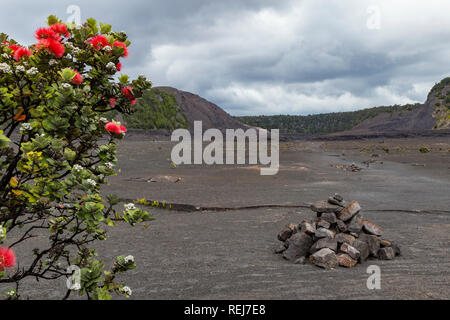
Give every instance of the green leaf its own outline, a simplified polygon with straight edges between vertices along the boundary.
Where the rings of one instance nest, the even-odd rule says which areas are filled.
[[[51,120],[47,119],[45,119],[44,121],[43,119],[42,126],[48,131],[52,131],[56,129],[54,125],[52,124]]]
[[[50,15],[49,17],[48,15],[47,21],[48,25],[52,25],[58,23],[58,18],[54,15]]]
[[[119,81],[124,84],[127,84],[129,80],[129,76],[125,74],[124,74],[119,77]]]
[[[64,153],[64,158],[70,161],[73,161],[74,160],[76,156],[76,152],[72,150],[69,148],[65,148]]]
[[[98,32],[97,21],[93,18],[88,18],[87,21],[89,27],[94,34],[97,34]]]
[[[3,148],[8,146],[11,140],[7,137],[2,134],[3,132],[4,131],[0,130],[0,148]]]
[[[110,24],[108,24],[100,23],[100,31],[102,34],[106,34],[110,32],[111,32],[111,28],[112,28]]]
[[[69,81],[73,79],[76,75],[76,72],[69,68],[65,68],[59,72],[60,75],[64,81]]]

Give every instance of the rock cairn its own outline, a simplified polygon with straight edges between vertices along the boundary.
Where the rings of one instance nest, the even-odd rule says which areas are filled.
[[[278,239],[284,243],[274,251],[293,263],[304,263],[308,261],[320,267],[327,269],[333,269],[339,266],[350,268],[358,263],[362,263],[369,258],[374,258],[384,260],[391,260],[400,254],[400,249],[396,244],[382,238],[383,230],[377,225],[365,219],[359,214],[361,210],[360,204],[356,201],[346,203],[341,195],[336,194],[327,200],[320,201],[311,205],[311,209],[318,215],[314,221],[303,221],[299,224],[291,224],[283,229],[278,235]]]

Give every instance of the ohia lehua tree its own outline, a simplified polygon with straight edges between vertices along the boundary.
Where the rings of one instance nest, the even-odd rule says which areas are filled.
[[[46,26],[35,31],[36,44],[24,48],[4,34],[0,34],[0,284],[11,285],[6,294],[7,299],[21,298],[21,283],[24,279],[49,280],[70,278],[69,266],[78,266],[80,279],[66,290],[62,298],[67,298],[74,293],[93,299],[110,299],[114,293],[129,297],[132,289],[117,282],[117,274],[133,269],[136,265],[132,256],[119,256],[108,270],[92,247],[93,242],[107,239],[106,229],[122,221],[133,226],[152,219],[150,214],[129,203],[118,211],[120,199],[113,195],[102,198],[100,189],[108,177],[116,174],[116,142],[123,138],[127,130],[122,124],[106,117],[113,109],[116,113],[131,114],[136,101],[152,85],[143,75],[130,82],[128,75],[115,76],[121,69],[120,59],[128,56],[129,42],[125,33],[112,31],[111,26],[90,18],[82,25],[66,24],[51,15]],[[32,241],[36,235],[48,237],[47,245],[26,252],[19,250],[27,241]]]

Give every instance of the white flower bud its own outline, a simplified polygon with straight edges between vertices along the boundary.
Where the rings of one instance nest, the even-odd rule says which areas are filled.
[[[8,64],[4,63],[0,63],[0,72],[6,73],[10,73],[11,72],[11,68]]]
[[[124,286],[122,289],[122,292],[127,295],[130,296],[132,295],[132,291],[128,286]]]
[[[92,186],[94,187],[98,184],[92,179],[87,179],[86,182],[87,183]]]

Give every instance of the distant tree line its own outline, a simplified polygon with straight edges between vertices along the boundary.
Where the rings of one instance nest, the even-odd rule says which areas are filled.
[[[246,116],[234,117],[238,120],[249,125],[269,129],[280,129],[280,133],[315,134],[325,134],[349,130],[366,120],[385,112],[394,113],[413,110],[422,104],[413,104],[375,107],[351,112],[343,112],[331,113],[303,116],[290,115],[256,116]]]

